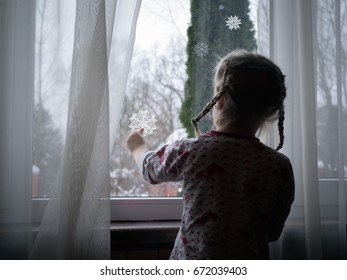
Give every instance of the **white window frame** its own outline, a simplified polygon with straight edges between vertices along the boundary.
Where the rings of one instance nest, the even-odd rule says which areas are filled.
[[[182,197],[110,197],[110,207],[111,221],[129,221],[162,220],[180,220],[182,213]],[[338,201],[338,179],[319,179],[319,190],[320,196],[324,198],[323,204],[320,205],[328,211],[323,214],[330,216],[335,213]],[[33,221],[39,223],[43,217],[44,211],[48,202],[49,198],[32,198],[32,207]],[[300,217],[302,212],[301,205],[293,206],[294,213],[293,217]],[[334,196],[326,196],[322,195],[326,192],[333,193]],[[325,197],[329,197],[328,201]]]
[[[175,221],[180,220],[182,213],[182,197],[120,197],[116,198],[111,196],[110,201],[110,222],[121,221],[171,221]],[[35,224],[39,224],[42,220],[49,198],[32,198],[32,222]]]
[[[163,220],[167,221],[180,220],[182,213],[182,197],[110,197],[110,222],[121,221],[159,221]],[[319,179],[319,191],[323,201],[321,201],[321,209],[325,210],[322,214],[322,219],[330,219],[336,216],[335,214],[338,209],[338,179]],[[44,214],[49,198],[32,198],[32,215],[34,223],[40,223]],[[303,206],[299,204],[293,206],[291,217],[299,219],[302,218]],[[328,192],[331,195],[323,195]],[[345,180],[345,184],[347,185],[347,180]]]
[[[180,220],[182,213],[182,197],[120,197],[116,198],[111,198],[111,221],[134,221],[157,220]]]

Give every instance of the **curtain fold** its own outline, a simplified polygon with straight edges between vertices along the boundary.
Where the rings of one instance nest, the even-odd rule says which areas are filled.
[[[343,39],[346,39],[346,32],[342,33],[342,30],[346,24],[342,25],[342,19],[346,20],[347,14],[347,1],[335,0],[334,6],[335,8],[335,26],[336,34],[335,38],[336,52],[335,66],[336,68],[336,86],[338,114],[337,122],[338,122],[338,176],[338,197],[339,213],[338,217],[339,225],[339,253],[342,259],[347,259],[347,245],[346,200],[346,195],[347,195],[345,179],[346,175],[345,169],[346,169],[345,165],[346,153],[344,145],[345,139],[346,128],[344,128],[344,121],[345,123],[344,113],[347,107],[346,68],[346,61],[342,61],[342,59],[346,60],[347,51],[346,44],[343,47]],[[343,77],[343,70],[345,74]]]
[[[274,25],[273,40],[273,58],[279,65],[287,76],[288,94],[286,104],[286,116],[285,127],[286,143],[282,152],[290,156],[293,166],[296,184],[296,199],[292,207],[300,210],[302,212],[297,214],[299,221],[304,223],[304,234],[301,238],[304,242],[306,257],[310,259],[322,259],[319,190],[318,185],[316,122],[316,109],[314,47],[313,27],[314,21],[312,14],[313,1],[273,1]],[[288,231],[291,227],[289,218],[288,225]],[[297,227],[296,234],[301,234]],[[285,230],[283,236],[289,233]]]
[[[54,124],[48,122],[54,111],[65,110],[60,104],[56,93],[61,93],[61,99],[69,95],[67,126],[64,151],[50,197],[42,221],[37,219],[37,213],[32,213],[32,205],[40,205],[40,200],[32,199],[32,179],[38,168],[33,166],[32,151],[33,147],[34,97],[35,65],[35,19],[36,1],[6,0],[0,2],[0,59],[1,63],[0,88],[1,96],[0,109],[0,154],[2,159],[0,165],[0,259],[108,259],[110,255],[110,177],[109,158],[117,127],[113,121],[119,119],[132,55],[137,19],[141,1],[113,0],[77,0],[72,61],[67,63],[71,65],[71,71],[62,71],[69,68],[59,56],[70,52],[61,41],[65,26],[61,29],[61,8],[72,3],[60,1],[53,2],[39,1],[38,14],[40,23],[45,29],[36,30],[39,34],[38,49],[39,58],[36,64],[40,69],[38,77],[40,95],[39,100],[46,118],[46,133],[53,133],[47,138],[40,139],[44,145],[52,145],[49,141],[57,135]],[[66,93],[61,78],[70,80],[70,90]],[[57,32],[50,37],[47,26],[52,26]],[[54,102],[46,101],[45,97],[51,97]],[[111,93],[109,87],[109,78],[112,84]],[[44,181],[51,183],[51,176]],[[45,87],[42,83],[45,78]]]
[[[321,0],[292,1],[258,0],[258,34],[259,51],[271,57],[282,69],[286,76],[288,93],[285,105],[286,116],[285,125],[285,143],[282,152],[290,157],[294,169],[296,184],[296,195],[292,210],[281,238],[278,242],[271,244],[272,259],[322,259],[346,258],[346,166],[344,158],[346,154],[346,147],[344,143],[346,129],[343,124],[346,114],[346,101],[344,85],[346,78],[342,75],[345,65],[345,30],[340,18],[346,18],[346,1],[334,0],[325,1]],[[265,21],[269,22],[268,29],[263,26]]]
[[[115,129],[110,129],[110,96],[124,97],[126,81],[134,42],[136,21],[141,1],[133,1],[129,6],[125,0],[91,1],[79,0],[76,5],[75,33],[69,101],[67,128],[63,160],[62,160],[56,182],[31,252],[31,258],[36,259],[108,259],[110,255],[110,169],[109,165],[110,147],[114,145],[109,141],[114,138]],[[120,74],[111,78],[121,85],[109,95],[109,64],[115,64],[120,70]],[[113,60],[109,60],[110,52],[114,46],[118,50]],[[117,103],[116,113],[120,115],[121,103]],[[120,36],[126,36],[127,40],[119,40]],[[123,18],[125,11],[128,18]],[[113,31],[114,22],[117,22]]]
[[[69,98],[68,120],[64,154],[57,181],[53,191],[31,253],[31,258],[60,259],[109,259],[109,246],[110,240],[109,225],[110,221],[109,208],[109,159],[108,155],[109,143],[109,134],[108,125],[109,121],[108,98],[108,54],[107,49],[112,38],[112,28],[108,28],[109,33],[106,32],[106,10],[104,1],[77,1],[76,8],[75,35]]]
[[[302,182],[304,192],[305,226],[307,245],[308,259],[321,259],[322,256],[320,208],[318,176],[317,159],[316,111],[316,97],[315,72],[313,36],[314,36],[313,29],[314,19],[312,15],[313,5],[313,1],[296,1],[297,26],[295,26],[297,34],[296,47],[297,48],[298,64],[295,70],[298,76],[295,80],[299,85],[298,91],[299,95],[292,98],[299,98],[300,110],[301,135],[302,151],[300,159],[303,177]],[[298,119],[295,123],[299,123]],[[298,165],[298,162],[293,163]]]
[[[35,0],[22,1],[2,0],[0,4],[0,98],[0,204],[0,259],[6,258],[17,259],[26,258],[30,247],[30,243],[31,195],[32,160],[31,156],[32,140],[31,126],[33,118],[32,103],[34,92],[34,64],[35,42]]]

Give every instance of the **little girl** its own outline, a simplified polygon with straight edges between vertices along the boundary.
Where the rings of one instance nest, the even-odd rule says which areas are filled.
[[[291,163],[287,157],[277,151],[282,147],[284,138],[283,133],[284,109],[283,103],[286,96],[284,76],[279,68],[272,62],[263,56],[239,50],[230,53],[217,64],[214,82],[214,96],[201,113],[192,122],[195,127],[197,138],[183,139],[172,144],[164,146],[155,151],[147,151],[147,146],[141,130],[131,133],[126,140],[126,147],[132,154],[141,170],[144,179],[153,184],[169,181],[183,181],[183,211],[180,229],[170,258],[175,259],[269,259],[269,242],[277,240],[280,236],[294,198],[294,181]],[[262,144],[255,136],[264,123],[278,118],[280,141],[276,151]],[[215,129],[201,135],[196,123],[212,109]]]

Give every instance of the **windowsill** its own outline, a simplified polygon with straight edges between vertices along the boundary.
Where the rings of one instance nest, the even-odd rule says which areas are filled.
[[[182,197],[121,197],[117,198],[111,198],[111,221],[169,221],[176,221],[180,219],[182,215]]]
[[[139,246],[149,246],[153,244],[172,245],[174,241],[180,226],[180,221],[141,221],[135,222],[124,221],[120,222],[111,222],[111,248],[124,249],[135,248]]]

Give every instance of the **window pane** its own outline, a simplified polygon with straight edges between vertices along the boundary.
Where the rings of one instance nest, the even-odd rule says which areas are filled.
[[[193,136],[193,131],[190,125],[190,119],[199,113],[213,96],[213,81],[214,67],[221,57],[236,49],[245,49],[249,51],[256,51],[257,48],[254,19],[255,15],[255,7],[253,2],[241,0],[223,1],[197,1],[192,1],[191,11],[192,15],[191,25],[188,31],[188,43],[187,47],[188,55],[187,67],[188,75],[186,94],[187,96],[182,109],[187,117],[184,121],[186,126],[189,130],[189,134]],[[210,114],[199,122],[200,131],[205,132],[212,128],[212,119]]]
[[[153,186],[145,182],[140,175],[133,159],[124,148],[124,140],[130,131],[130,117],[141,110],[148,110],[157,120],[156,124],[157,128],[152,135],[147,136],[150,150],[187,136],[193,136],[189,120],[198,113],[212,96],[212,84],[213,68],[219,57],[236,48],[245,48],[249,50],[256,50],[256,1],[235,0],[231,1],[223,1],[155,0],[143,0],[137,27],[137,36],[131,68],[119,131],[112,154],[110,175],[111,195],[118,196],[180,196],[181,184],[169,183]],[[36,33],[35,105],[33,135],[33,197],[49,197],[60,162],[65,138],[69,88],[71,68],[75,9],[75,1],[59,1],[37,0]],[[211,129],[212,119],[206,116],[200,124],[203,132]],[[109,66],[109,79],[110,91],[116,82],[112,77],[113,67]],[[239,26],[231,21],[236,17],[240,20]],[[192,73],[187,76],[187,64]],[[190,83],[195,85],[189,89]],[[192,100],[187,98],[191,94]]]
[[[142,4],[138,20],[136,38],[132,62],[120,124],[120,128],[111,157],[111,196],[176,196],[180,194],[181,183],[165,183],[154,186],[144,181],[132,157],[124,148],[124,140],[131,130],[129,126],[131,123],[130,118],[141,110],[147,110],[157,120],[155,124],[157,128],[152,134],[146,136],[149,149],[154,149],[166,143],[185,137],[186,133],[179,119],[181,104],[184,97],[184,87],[186,79],[186,49],[187,37],[186,32],[190,19],[189,6],[189,0],[144,0]],[[110,90],[112,90],[112,83],[118,82],[110,80]]]
[[[346,92],[346,54],[346,43],[347,26],[336,22],[335,1],[317,1],[317,102],[317,129],[318,151],[318,163],[319,177],[322,179],[335,179],[339,178],[339,164],[342,162],[340,157],[346,156],[340,150],[345,152],[347,149],[347,145],[345,140],[347,136],[347,123],[344,121],[347,117]],[[347,14],[346,5],[342,2],[340,9],[341,23],[346,19]],[[338,48],[339,42],[339,35],[337,38],[337,26],[340,25],[341,31],[341,49]],[[346,178],[347,166],[344,166],[344,177]]]
[[[33,140],[33,170],[32,197],[49,197],[51,189],[54,183],[62,154],[66,128],[67,108],[70,78],[74,24],[75,1],[64,1],[36,0],[36,40],[35,49],[36,53],[35,62],[35,84],[34,107]]]
[[[146,136],[150,149],[155,149],[159,146],[187,136],[193,136],[190,120],[198,114],[213,95],[212,79],[214,66],[220,57],[237,48],[242,48],[252,51],[257,49],[255,25],[257,5],[255,1],[236,0],[226,1],[169,0],[165,1],[153,0],[144,0],[142,6],[138,22],[137,37],[132,65],[118,138],[113,151],[111,165],[111,195],[118,196],[171,196],[180,195],[182,185],[171,183],[152,186],[143,180],[133,159],[124,149],[124,141],[130,130],[130,117],[141,110],[147,110],[156,116],[158,129],[151,135]],[[212,128],[212,118],[208,115],[199,124],[203,133]]]

